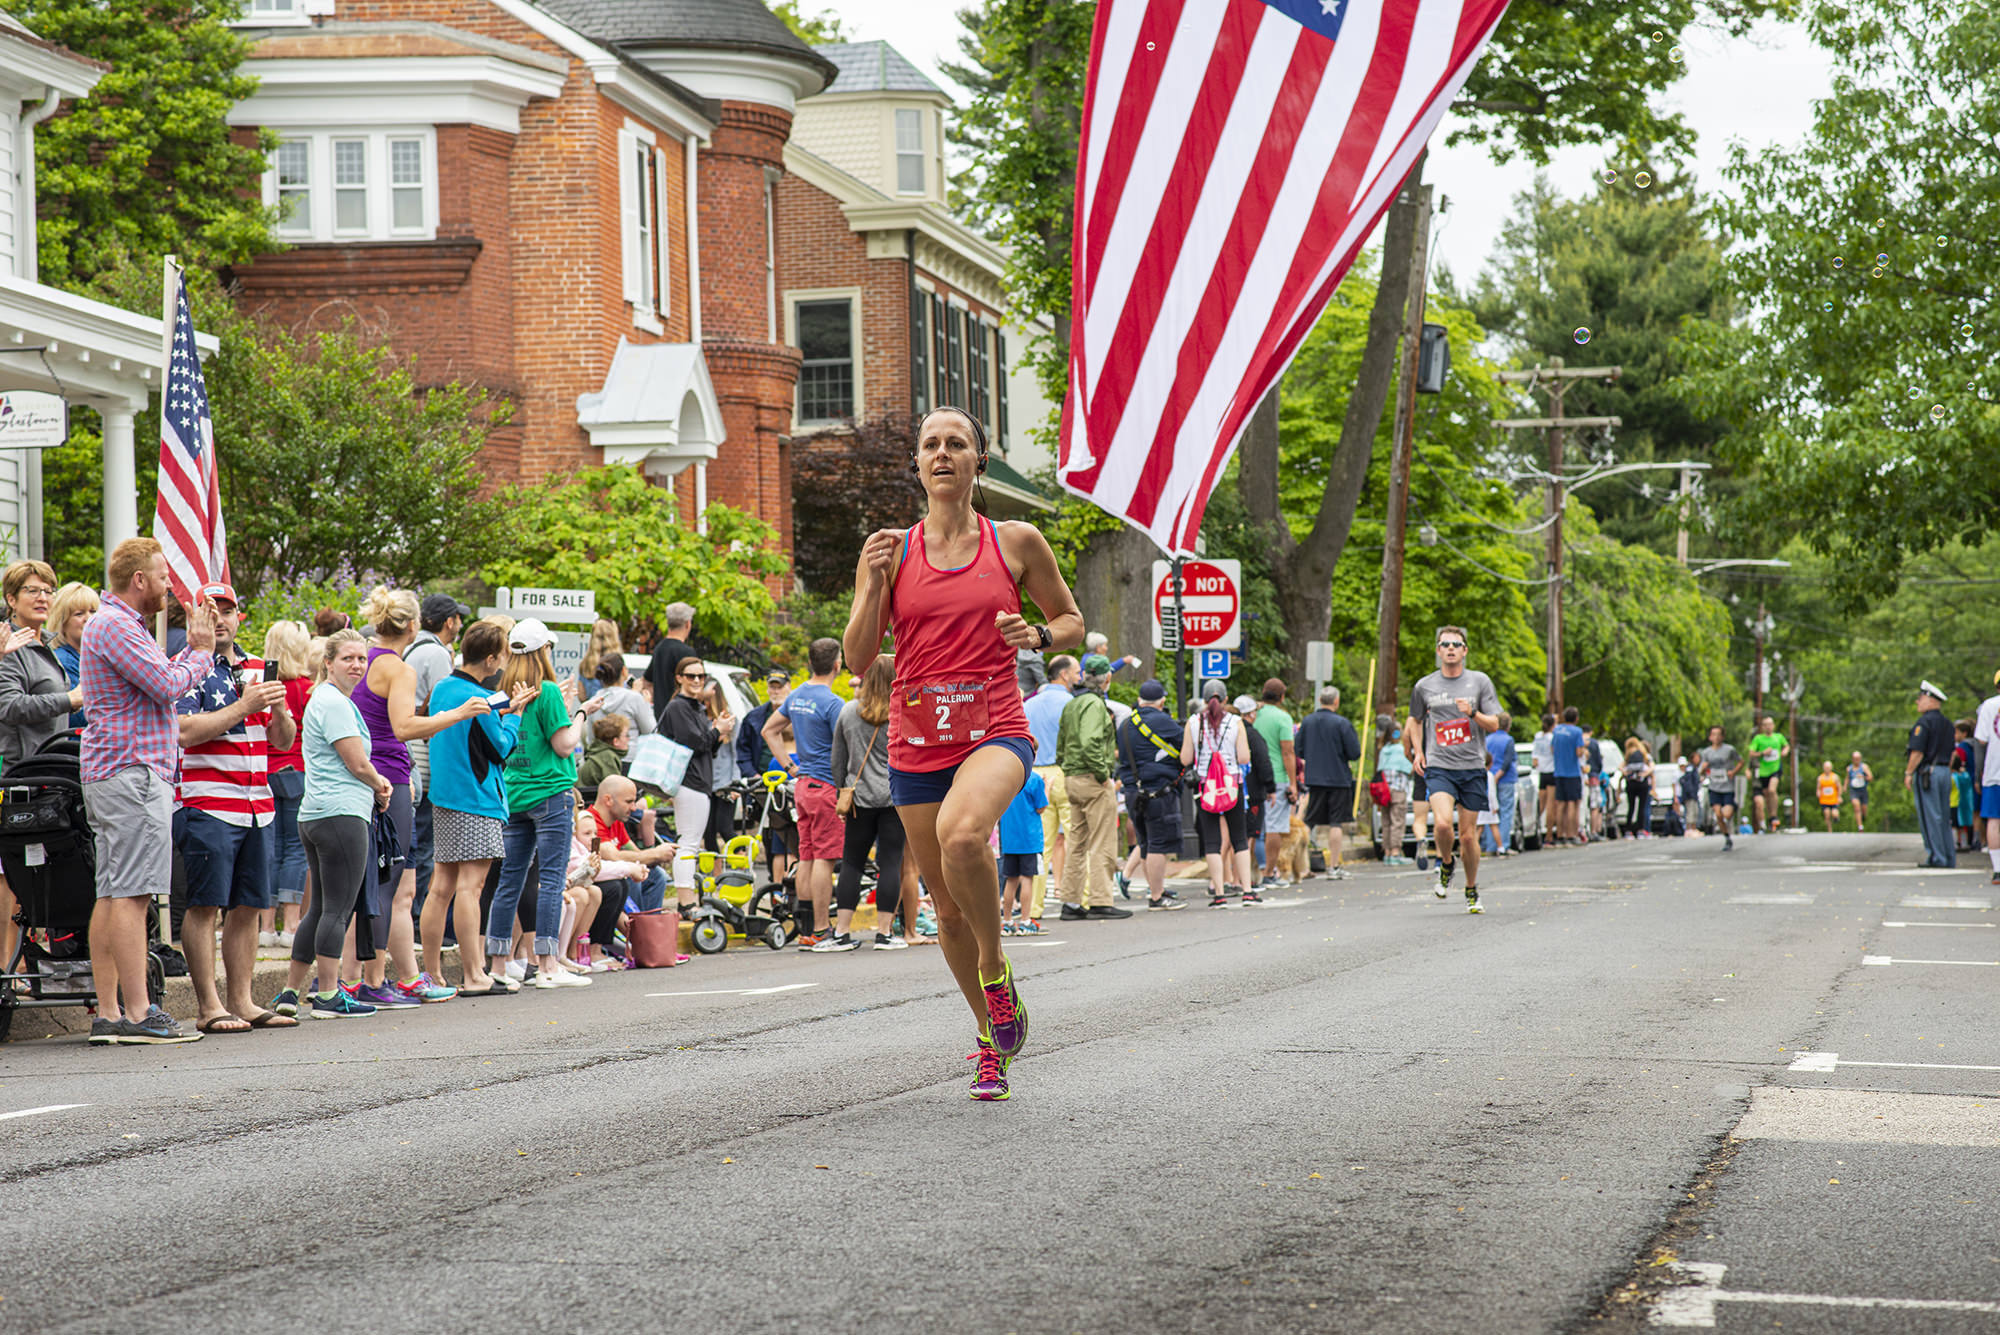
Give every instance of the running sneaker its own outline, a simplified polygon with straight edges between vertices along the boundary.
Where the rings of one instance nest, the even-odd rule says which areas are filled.
[[[1479,898],[1479,893],[1476,887],[1468,886],[1464,891],[1467,907],[1467,912],[1471,914],[1480,914],[1484,911]]]
[[[1018,935],[1028,936],[1045,934],[1047,929],[1043,927],[1039,919],[1031,918],[1024,918],[1018,927],[1016,933]]]
[[[1003,955],[1003,972],[1000,978],[991,982],[982,981],[993,1044],[1004,1060],[1010,1062],[1024,1046],[1028,1031],[1028,1013],[1020,998],[1011,965]]]
[[[1438,865],[1438,887],[1434,893],[1440,899],[1444,899],[1455,874],[1455,860],[1440,858]]]
[[[114,1019],[98,1016],[92,1022],[87,1043],[95,1046],[120,1045],[134,1041],[133,1037],[138,1027],[122,1018]]]
[[[1724,847],[1725,851],[1733,851],[1733,836],[1726,833]]]
[[[539,973],[532,985],[539,989],[548,990],[559,988],[586,987],[592,985],[593,980],[589,976],[562,969],[557,969]]]
[[[1256,889],[1252,888],[1244,891],[1241,896],[1241,902],[1246,905],[1260,904],[1264,901]]]
[[[421,1002],[386,984],[378,986],[364,983],[355,986],[350,993],[353,999],[378,1009],[407,1009],[421,1006]]]
[[[269,1004],[267,1008],[278,1014],[296,1017],[300,1008],[298,991],[289,987],[280,991]]]
[[[1006,1074],[1006,1060],[989,1040],[982,1036],[974,1057],[976,1063],[975,1074],[968,1096],[977,1101],[1000,1101],[1010,1097]]]
[[[401,995],[420,1004],[449,1001],[457,995],[457,989],[439,984],[426,973],[420,973],[417,977],[406,982],[396,982],[390,985]]]
[[[1131,899],[1130,884],[1130,878],[1124,871],[1120,870],[1114,874],[1116,882],[1121,898]]]
[[[1097,905],[1086,910],[1086,917],[1093,920],[1130,918],[1133,912],[1111,905]]]
[[[1334,880],[1346,880],[1351,878],[1351,874],[1344,866],[1336,865],[1327,872],[1327,878]]]
[[[801,950],[812,950],[817,948],[825,935],[831,934],[817,931],[807,931],[801,933],[795,940],[796,946]]]
[[[813,953],[843,953],[857,949],[860,943],[851,933],[830,933],[810,948]]]
[[[1002,927],[1002,934],[1006,936],[1015,935],[1019,929],[1016,921],[1012,919],[1003,920]]]
[[[156,1004],[150,1007],[144,1021],[127,1022],[127,1031],[115,1041],[120,1045],[162,1045],[187,1043],[197,1041],[203,1036],[200,1032],[184,1032],[175,1020],[162,1008]]]
[[[330,993],[313,993],[310,1005],[313,1018],[348,1018],[376,1014],[377,1007],[358,1000],[344,989],[338,988]]]
[[[517,959],[510,959],[503,968],[508,977],[517,982],[524,982],[527,978],[530,966],[525,961]]]
[[[877,932],[874,937],[873,948],[877,950],[900,950],[909,948],[909,942],[899,935]]]
[[[1149,899],[1147,907],[1152,911],[1173,911],[1183,909],[1187,906],[1176,899],[1172,899],[1163,895],[1160,899]]]
[[[1227,909],[1231,907],[1229,897],[1225,894],[1211,895],[1208,906],[1211,909]]]

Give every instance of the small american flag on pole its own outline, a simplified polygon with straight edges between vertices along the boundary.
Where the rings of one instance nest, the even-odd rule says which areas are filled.
[[[209,402],[197,352],[194,329],[183,274],[170,270],[174,301],[161,415],[161,442],[153,535],[163,546],[174,591],[184,606],[192,606],[198,589],[211,581],[230,581]]]
[[[1206,503],[1250,414],[1283,372],[1409,172],[1506,9],[1507,0],[1100,0],[1095,21],[1078,167],[1074,232],[1069,392],[1063,410],[1058,475],[1062,485],[1143,530],[1166,552],[1191,552]]]

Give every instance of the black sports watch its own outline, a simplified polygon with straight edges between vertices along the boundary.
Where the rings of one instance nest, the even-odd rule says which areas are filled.
[[[1053,639],[1051,632],[1045,623],[1035,626],[1038,638],[1040,650],[1045,651],[1052,647]]]

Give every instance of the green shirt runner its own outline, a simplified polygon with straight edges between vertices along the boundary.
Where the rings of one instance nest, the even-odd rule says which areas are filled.
[[[1757,776],[1761,779],[1777,774],[1782,766],[1781,752],[1786,744],[1785,736],[1774,733],[1759,733],[1751,739],[1750,748],[1757,757]]]

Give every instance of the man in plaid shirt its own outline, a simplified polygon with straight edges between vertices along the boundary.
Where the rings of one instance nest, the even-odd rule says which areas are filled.
[[[178,699],[206,677],[214,662],[216,608],[204,597],[187,610],[187,648],[169,660],[151,636],[146,622],[163,608],[169,586],[167,561],[157,540],[133,537],[120,543],[110,558],[101,610],[87,625],[80,648],[80,686],[90,721],[81,738],[81,771],[86,809],[97,840],[96,903],[90,926],[90,949],[100,1011],[88,1039],[92,1045],[185,1043],[202,1035],[185,1031],[147,996],[146,900],[170,884],[174,794],[180,759]]]

